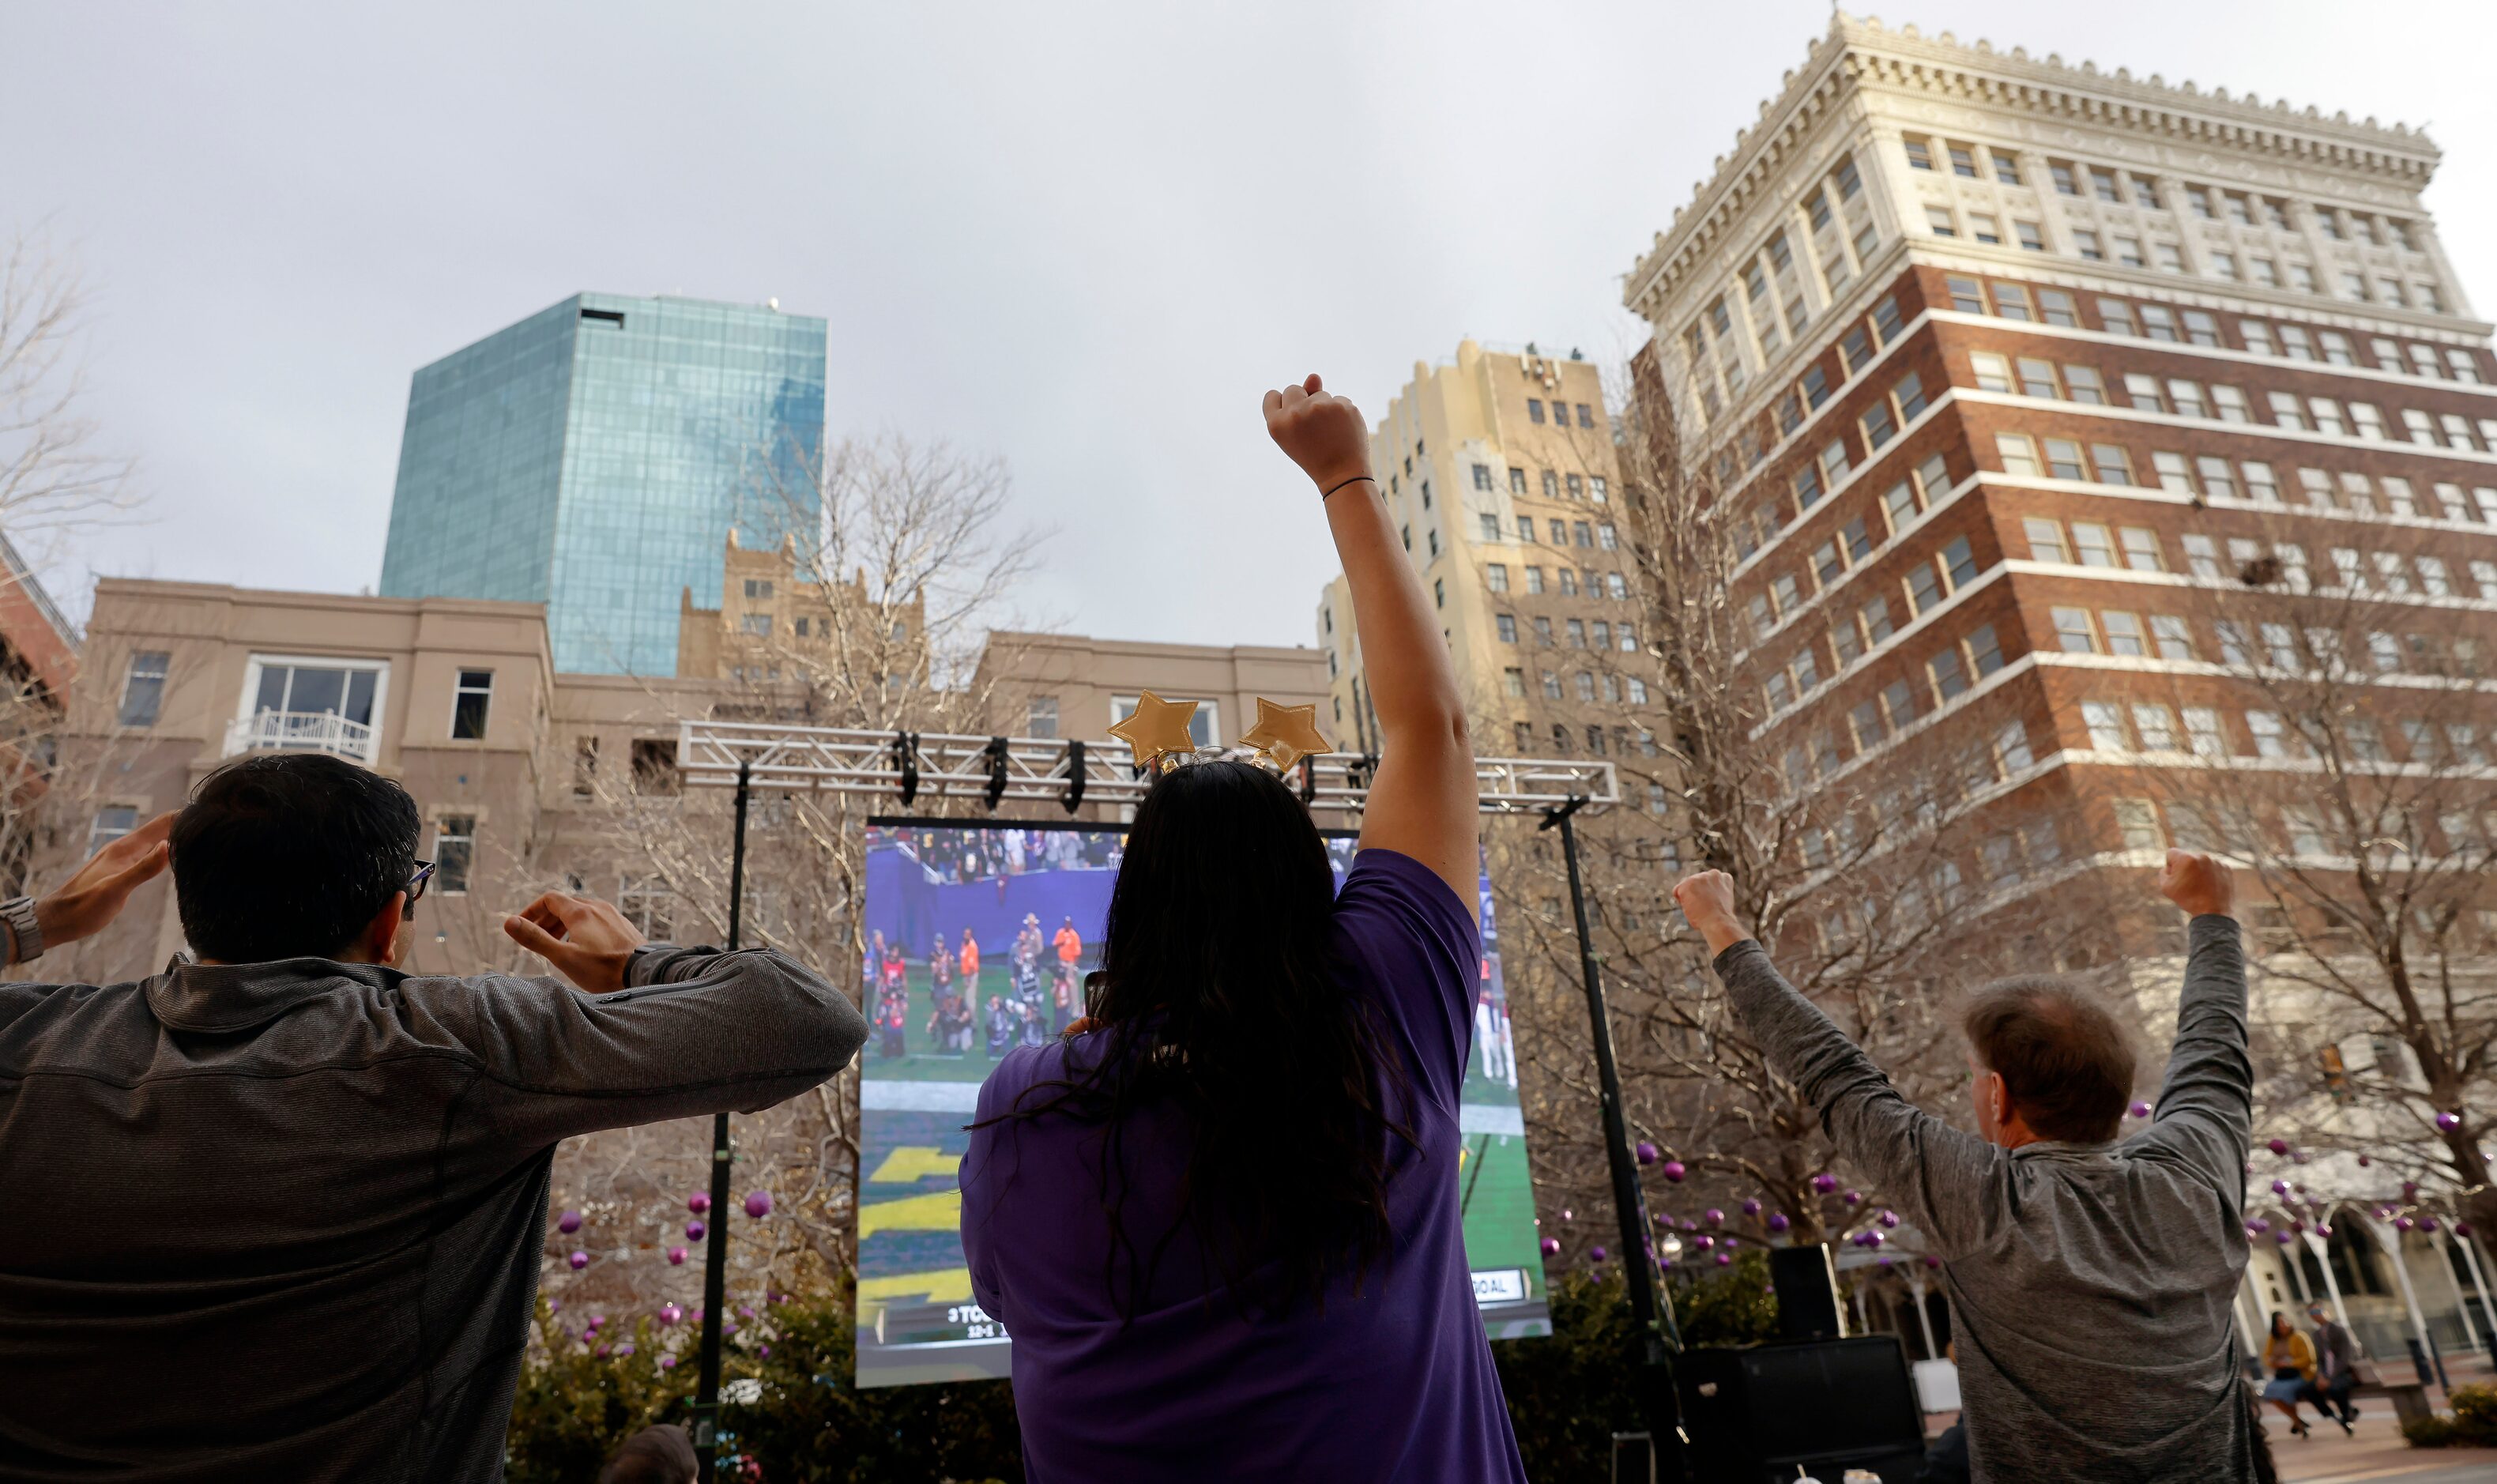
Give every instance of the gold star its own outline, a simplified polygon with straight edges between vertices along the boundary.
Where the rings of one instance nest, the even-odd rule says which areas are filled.
[[[1315,704],[1288,708],[1257,696],[1258,718],[1255,726],[1241,736],[1240,743],[1255,746],[1281,771],[1289,771],[1303,756],[1326,754],[1333,748],[1314,726]]]
[[[1136,709],[1129,716],[1108,728],[1112,734],[1128,743],[1139,766],[1149,766],[1167,753],[1191,753],[1196,746],[1188,727],[1199,702],[1165,702],[1149,690],[1141,692]]]

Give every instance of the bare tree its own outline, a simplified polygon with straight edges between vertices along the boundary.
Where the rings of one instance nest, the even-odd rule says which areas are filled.
[[[2171,772],[2166,810],[2181,831],[2249,866],[2262,892],[2249,918],[2263,982],[2257,1027],[2266,1128],[2311,1152],[2367,1155],[2379,1174],[2360,1176],[2354,1160],[2332,1164],[2349,1199],[2374,1199],[2406,1176],[2416,1197],[2497,1230],[2497,1199],[2482,1144],[2497,1092],[2497,898],[2488,891],[2497,850],[2497,781],[2484,620],[2460,594],[2475,578],[2450,569],[2434,538],[2380,522],[2363,527],[2368,549],[2307,550],[2290,540],[2237,540],[2224,568],[2212,553],[2194,591],[2222,652],[2209,658],[2240,679],[2247,706],[2241,716],[2187,710],[2183,728],[2161,722],[2193,765]]]
[[[82,278],[74,265],[46,239],[20,231],[0,244],[0,523],[19,542],[39,541],[128,517],[141,501],[132,482],[133,460],[102,450],[97,422],[86,412],[87,387],[78,353],[91,305]]]
[[[891,437],[838,445],[791,484],[757,489],[754,525],[785,532],[766,591],[728,593],[713,641],[688,643],[685,652],[704,668],[711,718],[916,733],[985,733],[989,702],[970,679],[980,644],[1036,557],[1042,535],[1007,524],[1010,481],[1000,461]],[[563,862],[571,874],[619,883],[622,907],[653,937],[723,941],[729,924],[731,798],[726,790],[683,788],[671,744],[652,739],[620,763],[577,769]],[[797,1273],[842,1276],[855,1269],[858,1072],[855,1067],[813,1092],[735,1123],[739,1187],[774,1193],[768,1243],[739,1243],[733,1259],[737,1283],[794,1285]],[[742,941],[777,946],[854,993],[865,948],[857,912],[864,884],[864,823],[884,802],[834,792],[760,792],[750,807]],[[681,1266],[645,1258],[608,1263],[606,1253],[660,1253],[680,1246],[687,1195],[708,1179],[709,1137],[689,1124],[618,1131],[568,1144],[557,1169],[557,1195],[585,1213],[583,1231],[605,1239],[587,1292],[694,1306],[699,1249]],[[966,812],[971,799],[922,799],[922,812]],[[653,682],[653,710],[668,704]]]

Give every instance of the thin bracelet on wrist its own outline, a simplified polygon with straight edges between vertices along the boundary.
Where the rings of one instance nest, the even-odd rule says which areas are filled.
[[[1351,484],[1366,481],[1376,483],[1374,476],[1364,474],[1350,477],[1326,489],[1322,494],[1322,502],[1340,489]]]

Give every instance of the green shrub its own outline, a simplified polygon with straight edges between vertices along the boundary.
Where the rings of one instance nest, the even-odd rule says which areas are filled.
[[[2421,1448],[2440,1448],[2453,1445],[2455,1441],[2455,1427],[2451,1419],[2432,1413],[2425,1416],[2406,1421],[2401,1424],[2401,1431],[2412,1446]]]
[[[2497,1385],[2483,1383],[2460,1386],[2453,1389],[2450,1398],[2453,1417],[2454,1444],[2470,1446],[2497,1446]]]

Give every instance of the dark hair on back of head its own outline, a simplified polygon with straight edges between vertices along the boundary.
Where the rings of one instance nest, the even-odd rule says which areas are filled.
[[[2094,997],[2069,982],[2049,976],[2022,976],[1991,984],[1973,996],[1964,1013],[1963,1026],[1983,1066],[2003,1077],[2012,1100],[2032,1130],[2047,1140],[2076,1143],[2107,1143],[2117,1136],[2136,1073],[2134,1047],[2121,1023]]]
[[[320,753],[270,753],[248,756],[215,770],[201,781],[171,828],[172,866],[180,919],[191,949],[205,958],[229,963],[258,963],[297,957],[332,957],[347,949],[412,875],[421,821],[413,799],[397,782],[339,758]]]
[[[1248,763],[1211,760],[1161,776],[1136,810],[1113,891],[1089,1009],[1106,1028],[1080,1041],[1086,1059],[1069,1057],[1067,1079],[1036,1083],[1002,1119],[1063,1115],[1103,1125],[1096,1158],[1113,1237],[1102,1255],[1106,1285],[1129,1319],[1170,1243],[1192,1240],[1238,1308],[1277,1312],[1322,1300],[1329,1281],[1347,1277],[1356,1290],[1393,1247],[1386,1203],[1394,1143],[1412,1145],[1410,1074],[1365,994],[1347,991],[1333,950],[1335,882],[1325,844],[1297,796],[1273,774]],[[1175,1226],[1161,1231],[1134,1231],[1122,1220],[1130,1177],[1124,1135],[1129,1117],[1154,1104],[1177,1110],[1189,1132]]]

